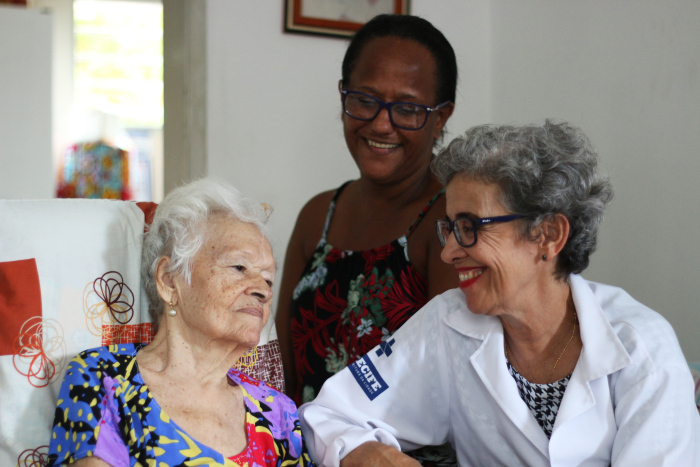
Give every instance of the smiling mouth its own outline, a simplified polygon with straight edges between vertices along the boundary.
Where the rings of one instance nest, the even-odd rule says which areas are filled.
[[[459,278],[460,282],[462,282],[470,280],[475,278],[481,275],[485,270],[485,268],[479,268],[477,269],[471,269],[466,271],[460,272],[459,273]]]
[[[369,146],[374,147],[381,149],[393,149],[397,148],[400,144],[393,144],[383,143],[367,139],[368,140],[366,140]]]

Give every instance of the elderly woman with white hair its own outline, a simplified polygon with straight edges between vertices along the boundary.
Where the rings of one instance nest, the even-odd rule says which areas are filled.
[[[550,466],[700,466],[700,418],[694,404],[692,379],[673,330],[666,320],[617,287],[585,281],[581,276],[596,245],[597,229],[613,190],[597,168],[597,156],[583,132],[566,124],[547,121],[544,126],[479,126],[453,141],[433,162],[433,169],[446,187],[447,219],[437,221],[437,234],[443,246],[442,260],[454,266],[460,286],[433,299],[393,336],[325,384],[316,400],[301,407],[301,421],[313,458],[321,465],[415,465],[399,451],[448,441],[454,445],[460,466],[504,465]]]
[[[243,466],[311,465],[300,429],[295,403],[277,390],[237,370],[239,358],[258,343],[261,331],[269,317],[276,267],[265,226],[269,212],[262,206],[243,198],[234,188],[219,182],[200,180],[172,191],[159,206],[144,242],[142,275],[149,302],[149,311],[156,333],[150,345],[128,344],[85,350],[70,363],[59,396],[50,448],[49,466],[161,466],[196,465]]]

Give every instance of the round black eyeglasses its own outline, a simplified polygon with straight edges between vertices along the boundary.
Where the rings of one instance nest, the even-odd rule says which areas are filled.
[[[373,96],[357,91],[353,91],[344,89],[340,89],[342,96],[343,110],[349,116],[356,119],[364,121],[371,121],[379,114],[382,109],[386,108],[388,112],[390,120],[393,126],[406,130],[418,130],[424,127],[430,113],[441,109],[450,103],[450,101],[446,101],[434,107],[430,107],[412,102],[385,102]]]
[[[463,217],[457,218],[452,221],[443,219],[437,220],[435,224],[437,233],[440,243],[444,247],[446,244],[450,233],[454,233],[455,238],[460,246],[467,248],[473,246],[477,241],[477,232],[479,227],[487,224],[509,222],[524,217],[523,215],[508,215],[504,216],[481,218],[471,218]]]

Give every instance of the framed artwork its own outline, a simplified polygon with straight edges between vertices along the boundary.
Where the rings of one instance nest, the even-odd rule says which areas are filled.
[[[346,37],[350,36],[370,19],[379,14],[409,14],[409,0],[285,0],[285,31],[290,32],[316,34]]]

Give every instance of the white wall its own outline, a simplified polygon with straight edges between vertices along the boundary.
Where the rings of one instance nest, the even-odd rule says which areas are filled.
[[[603,223],[599,248],[584,276],[590,279],[621,286],[639,300],[664,315],[673,325],[688,360],[700,361],[700,120],[700,2],[690,1],[623,0],[617,1],[494,0],[492,13],[493,41],[493,121],[500,123],[542,122],[544,117],[559,117],[582,127],[598,149],[605,170],[609,171],[616,194]]]
[[[0,6],[0,198],[12,199],[29,198],[49,198],[53,196],[54,182],[52,166],[51,74],[51,49],[52,25],[50,16],[36,11],[19,8]]]
[[[611,172],[616,195],[603,225],[599,248],[585,277],[621,286],[637,298],[663,314],[673,324],[688,359],[700,362],[700,273],[700,191],[697,187],[700,171],[700,3],[692,1],[621,0],[617,1],[501,0],[413,0],[411,11],[432,21],[451,41],[458,57],[461,77],[455,113],[448,125],[451,137],[478,123],[541,123],[546,116],[566,119],[584,128],[600,151],[604,168]],[[282,31],[282,2],[275,0],[244,1],[207,0],[207,118],[208,174],[228,180],[248,195],[273,204],[276,210],[272,222],[276,256],[280,265],[298,210],[312,196],[358,175],[343,139],[337,86],[346,40],[332,38],[287,34]]]
[[[52,23],[52,137],[53,174],[56,174],[62,156],[67,147],[75,141],[71,136],[70,114],[73,102],[73,0],[29,0],[28,4],[30,8],[37,9],[50,15]],[[52,180],[51,188],[55,189],[55,180]]]

